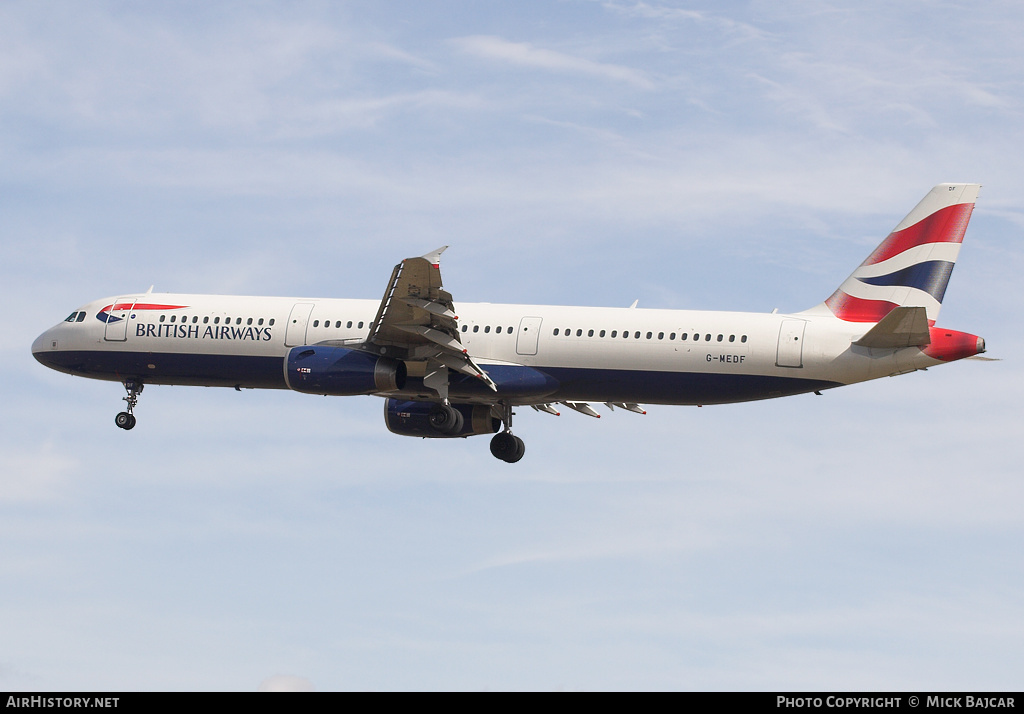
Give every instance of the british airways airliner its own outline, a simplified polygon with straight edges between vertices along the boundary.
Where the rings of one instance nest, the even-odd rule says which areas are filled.
[[[513,408],[524,406],[557,415],[559,404],[597,418],[594,402],[644,414],[641,404],[700,405],[732,403],[808,393],[931,367],[985,352],[983,338],[935,326],[941,304],[980,186],[960,183],[936,185],[826,301],[793,315],[648,309],[456,303],[442,285],[438,260],[445,247],[395,265],[382,301],[330,299],[136,293],[87,303],[34,340],[32,354],[45,366],[74,375],[123,383],[127,409],[116,415],[116,426],[128,430],[137,425],[134,410],[145,384],[288,389],[314,395],[376,395],[384,398],[384,420],[389,431],[406,436],[448,438],[490,434],[492,455],[511,464],[524,457],[525,443],[512,433]]]

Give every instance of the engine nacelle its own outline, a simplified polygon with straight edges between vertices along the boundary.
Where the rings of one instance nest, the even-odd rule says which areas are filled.
[[[497,433],[501,426],[501,420],[493,416],[490,406],[458,404],[451,405],[462,417],[462,427],[453,433],[446,433],[437,416],[438,410],[444,408],[439,404],[421,401],[411,401],[389,398],[385,400],[384,418],[388,430],[398,435],[432,438],[448,438]]]
[[[407,371],[404,362],[366,352],[340,347],[321,345],[295,347],[290,350],[284,360],[285,382],[290,389],[304,393],[339,396],[361,395],[402,389],[405,384]]]

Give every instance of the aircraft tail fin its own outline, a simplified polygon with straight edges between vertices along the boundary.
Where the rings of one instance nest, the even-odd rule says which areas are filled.
[[[928,323],[933,325],[937,319],[948,281],[956,260],[981,184],[961,183],[947,183],[935,186],[828,299],[811,312],[825,308],[838,318],[851,322],[879,322],[896,307],[921,307],[925,309]]]

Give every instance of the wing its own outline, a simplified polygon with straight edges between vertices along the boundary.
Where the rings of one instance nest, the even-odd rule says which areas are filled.
[[[370,328],[366,344],[374,352],[409,361],[424,361],[426,365],[425,385],[437,391],[441,398],[447,402],[448,369],[479,378],[496,392],[496,386],[483,370],[471,359],[461,342],[451,294],[443,289],[440,273],[439,258],[447,245],[423,256],[405,259],[395,267],[377,314]]]

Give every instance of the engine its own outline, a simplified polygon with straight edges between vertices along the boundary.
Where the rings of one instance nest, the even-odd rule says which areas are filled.
[[[433,438],[448,438],[497,433],[501,426],[501,421],[493,416],[489,406],[460,404],[446,405],[431,402],[415,401],[387,398],[385,402],[384,416],[388,430],[398,435]]]
[[[289,351],[284,360],[285,379],[288,387],[299,392],[322,395],[343,396],[360,395],[398,390],[404,388],[407,372],[404,362],[366,352],[340,347],[320,345],[296,347]]]

